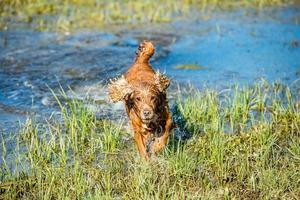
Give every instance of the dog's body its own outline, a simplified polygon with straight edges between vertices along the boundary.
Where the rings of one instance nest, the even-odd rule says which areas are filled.
[[[131,121],[132,127],[134,131],[134,138],[141,156],[142,158],[149,159],[152,153],[157,153],[165,146],[168,140],[170,131],[172,124],[172,118],[170,113],[166,96],[166,90],[170,82],[166,77],[154,71],[149,64],[149,60],[154,53],[154,48],[151,42],[144,41],[139,47],[139,51],[133,65],[123,77],[111,83],[109,87],[110,98],[115,102],[117,101],[124,100],[126,111]]]

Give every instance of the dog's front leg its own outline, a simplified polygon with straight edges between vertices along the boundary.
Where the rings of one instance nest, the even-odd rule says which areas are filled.
[[[137,131],[135,131],[134,134],[134,139],[140,154],[141,158],[147,160],[151,159],[150,158],[146,150],[146,140],[147,138],[139,132]]]
[[[164,132],[161,137],[156,138],[151,147],[151,151],[154,153],[156,153],[160,151],[161,149],[165,147],[168,141],[168,140],[172,125],[172,117],[170,113],[168,113],[168,114],[164,130]]]

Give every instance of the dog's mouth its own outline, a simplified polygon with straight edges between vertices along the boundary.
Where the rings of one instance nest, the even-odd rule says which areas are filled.
[[[141,120],[144,124],[148,124],[152,122],[154,122],[155,123],[158,118],[159,117],[155,114],[154,114],[150,116],[143,116],[142,114],[141,119]]]
[[[143,118],[141,119],[143,123],[147,123],[147,124],[153,121],[153,118]]]

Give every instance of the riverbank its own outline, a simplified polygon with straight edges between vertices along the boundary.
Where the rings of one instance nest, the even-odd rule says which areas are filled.
[[[134,24],[157,23],[168,23],[178,19],[191,18],[202,18],[206,19],[210,17],[210,14],[217,10],[228,11],[244,8],[253,8],[258,11],[263,8],[270,7],[282,7],[288,5],[292,5],[297,1],[279,0],[241,0],[237,1],[233,0],[216,0],[194,1],[174,1],[170,0],[160,1],[156,0],[152,1],[149,0],[145,1],[140,0],[130,1],[99,1],[91,0],[87,1],[83,0],[55,0],[51,1],[43,0],[2,0],[0,3],[0,29],[9,29],[16,24],[38,30],[66,32],[81,29],[91,29],[96,30],[103,29],[103,25],[113,26],[114,24],[119,26],[124,25],[129,26]]]

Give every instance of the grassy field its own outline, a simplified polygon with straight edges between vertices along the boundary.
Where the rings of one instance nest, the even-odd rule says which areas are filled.
[[[108,1],[102,0],[16,0],[0,0],[0,28],[7,29],[12,23],[25,22],[31,27],[40,30],[50,30],[67,31],[81,29],[81,28],[98,29],[107,24],[129,24],[159,22],[169,22],[175,19],[179,19],[183,17],[193,16],[197,13],[206,16],[212,11],[216,9],[230,9],[244,7],[250,7],[261,8],[267,6],[273,6],[284,5],[293,3],[293,0],[205,0],[182,0],[178,1],[168,0],[163,1],[155,0],[133,0],[135,1],[119,0]]]
[[[189,133],[184,142],[172,137],[167,148],[150,162],[143,162],[139,158],[130,134],[124,130],[123,124],[114,122],[96,119],[94,113],[86,108],[82,102],[61,97],[57,98],[62,114],[63,122],[51,122],[44,124],[36,124],[30,120],[26,123],[25,127],[10,140],[15,141],[14,161],[8,161],[6,147],[11,141],[2,139],[2,163],[0,171],[0,199],[13,199],[17,198],[32,199],[200,199],[267,199],[300,199],[300,109],[299,94],[293,93],[289,88],[277,83],[269,84],[263,82],[252,87],[238,88],[220,91],[209,89],[200,92],[196,90],[186,91],[179,91],[176,105],[177,109],[174,113],[174,118],[181,127],[185,126]],[[193,93],[190,97],[182,98],[184,92]],[[9,163],[14,165],[12,170]]]

